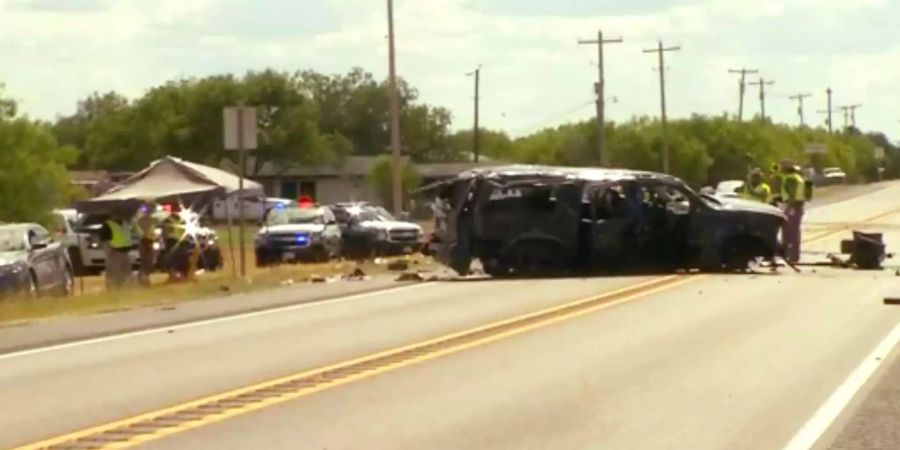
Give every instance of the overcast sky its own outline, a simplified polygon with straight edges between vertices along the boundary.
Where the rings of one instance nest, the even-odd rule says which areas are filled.
[[[878,129],[900,139],[900,41],[896,32],[900,17],[900,0],[502,0],[395,0],[399,73],[420,90],[422,100],[450,108],[457,128],[470,126],[472,118],[472,79],[464,75],[482,63],[482,125],[519,135],[562,122],[593,117],[592,84],[596,77],[596,48],[576,45],[578,38],[591,38],[601,27],[608,37],[624,37],[625,43],[606,47],[608,118],[614,120],[659,113],[658,75],[654,55],[640,53],[661,38],[666,45],[682,45],[682,51],[666,54],[670,117],[737,110],[738,76],[727,73],[729,68],[751,67],[776,83],[768,90],[767,113],[779,122],[798,123],[796,104],[787,97],[797,93],[812,93],[806,108],[808,122],[823,123],[826,87],[833,87],[835,106],[862,103],[856,119],[862,129]],[[0,0],[0,81],[29,115],[47,119],[74,111],[77,100],[95,91],[116,90],[133,97],[170,78],[271,68],[287,70],[310,68],[326,72],[343,72],[358,65],[382,77],[387,74],[386,9],[384,0]],[[746,114],[759,112],[758,91],[753,86],[746,97]]]

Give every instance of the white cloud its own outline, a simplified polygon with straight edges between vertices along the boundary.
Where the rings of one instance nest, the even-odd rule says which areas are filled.
[[[596,49],[576,44],[578,37],[592,37],[601,26],[608,36],[623,36],[627,42],[605,48],[610,119],[658,114],[658,81],[654,57],[639,52],[661,38],[668,44],[682,44],[683,51],[667,55],[670,113],[675,116],[736,110],[738,80],[726,70],[743,66],[761,69],[764,76],[775,79],[766,111],[777,121],[796,122],[795,106],[786,97],[801,91],[815,92],[808,109],[823,108],[825,87],[833,86],[837,103],[864,103],[858,117],[863,126],[900,135],[900,104],[890,95],[900,77],[900,61],[894,31],[900,3],[883,0],[699,0],[681,3],[668,0],[613,1],[459,0],[395,0],[399,73],[420,89],[423,100],[451,108],[458,127],[467,127],[472,117],[472,80],[464,74],[483,63],[483,124],[521,132],[563,120],[592,117],[591,91],[596,75]],[[386,13],[384,1],[374,0],[163,0],[150,3],[140,0],[0,0],[0,41],[5,49],[0,74],[9,94],[24,101],[23,109],[41,117],[70,112],[78,99],[95,90],[118,90],[133,96],[169,78],[273,67],[286,70],[310,68],[327,72],[343,72],[358,65],[382,77],[386,72]],[[746,114],[758,112],[755,90],[747,93]]]

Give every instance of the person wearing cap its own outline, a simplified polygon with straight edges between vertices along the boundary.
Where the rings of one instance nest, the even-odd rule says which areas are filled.
[[[132,262],[130,253],[134,246],[132,238],[132,228],[127,213],[121,210],[114,210],[100,229],[100,240],[104,243],[105,253],[105,268],[106,286],[108,290],[123,288],[128,285],[132,274]]]
[[[750,172],[747,182],[744,185],[742,197],[746,199],[758,201],[764,203],[770,203],[772,200],[772,191],[770,187],[763,179],[763,174],[761,169],[757,168]]]
[[[156,251],[154,247],[157,238],[156,233],[157,224],[153,214],[155,209],[154,205],[148,203],[141,206],[135,221],[135,226],[139,240],[139,246],[140,268],[138,278],[139,283],[144,286],[150,286],[150,277],[154,270],[156,263]]]
[[[787,166],[784,171],[781,193],[781,200],[784,206],[784,211],[786,219],[782,232],[782,239],[784,247],[784,256],[787,261],[793,263],[799,262],[800,257],[801,235],[802,220],[806,201],[806,182],[800,172],[800,168],[796,166]]]

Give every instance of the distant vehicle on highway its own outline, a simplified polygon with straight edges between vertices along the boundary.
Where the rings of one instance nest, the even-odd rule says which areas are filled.
[[[690,189],[682,180],[668,175],[637,171],[537,166],[508,166],[470,170],[450,179],[425,187],[422,192],[434,198],[436,229],[427,252],[460,274],[468,274],[472,263],[477,258],[487,273],[494,276],[521,275],[543,275],[560,272],[642,270],[669,271],[682,268],[697,268],[708,271],[744,270],[756,259],[774,257],[778,250],[778,233],[785,219],[783,213],[770,205],[716,196],[701,196]]]
[[[373,255],[392,255],[413,253],[419,249],[423,231],[420,225],[414,223],[397,219],[382,207],[365,202],[348,202],[330,205],[341,228],[344,254],[356,257],[363,257]]]
[[[294,200],[281,198],[270,198],[258,196],[246,196],[243,198],[244,208],[244,217],[249,220],[259,222],[263,221],[267,210],[278,206],[285,207],[294,203]],[[237,195],[232,195],[226,198],[220,198],[213,201],[211,212],[212,219],[218,222],[222,222],[227,220],[229,215],[234,219],[239,218],[239,211],[240,203]]]
[[[845,183],[847,179],[847,175],[841,168],[837,167],[828,167],[823,169],[821,175],[820,180],[821,184],[826,185],[840,184]]]
[[[322,262],[341,256],[342,240],[341,231],[334,214],[329,207],[317,205],[300,206],[299,205],[272,208],[266,214],[264,222],[255,239],[255,251],[257,267],[263,267],[283,263],[291,263],[307,261],[317,261]]]
[[[60,295],[70,295],[73,287],[73,275],[72,266],[62,244],[54,240],[45,228],[37,224],[13,224],[0,226],[0,295],[22,293],[35,296],[53,293]]]

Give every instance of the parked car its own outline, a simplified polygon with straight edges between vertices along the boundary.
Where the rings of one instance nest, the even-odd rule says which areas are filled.
[[[36,224],[13,224],[0,226],[0,294],[24,293],[35,296],[51,293],[62,295],[70,295],[73,287],[73,271],[64,246],[59,242],[54,240],[45,228]]]
[[[264,222],[255,239],[255,252],[257,266],[262,267],[286,262],[291,263],[306,261],[326,261],[340,256],[342,252],[342,235],[334,214],[329,207],[316,205],[301,206],[274,207],[267,212]]]
[[[244,216],[247,220],[251,220],[257,222],[262,222],[267,210],[273,207],[280,206],[285,207],[294,203],[294,200],[279,198],[268,198],[260,196],[246,196],[243,198],[244,208]],[[237,195],[232,195],[225,198],[220,198],[213,201],[211,212],[212,219],[218,222],[227,221],[229,213],[233,219],[238,219],[240,215],[239,212],[240,203]]]
[[[382,207],[366,203],[347,202],[335,204],[330,206],[334,212],[342,233],[344,254],[356,257],[363,257],[373,255],[385,255],[408,254],[415,252],[420,248],[423,231],[420,225],[410,222],[398,220]]]
[[[729,198],[737,198],[741,197],[741,192],[745,183],[743,180],[726,180],[718,183],[716,187],[714,195]]]
[[[74,209],[54,210],[56,225],[55,231],[68,255],[76,275],[98,275],[105,269],[106,256],[100,237],[100,231],[107,217],[103,215],[79,215]],[[139,254],[135,249],[131,255],[135,265],[139,264]],[[137,239],[136,231],[133,238]]]
[[[841,168],[837,167],[829,167],[823,169],[821,174],[820,181],[822,185],[826,185],[841,184],[846,182],[847,176],[845,172]]]
[[[774,257],[778,251],[778,233],[785,219],[781,211],[769,205],[737,199],[698,195],[681,180],[668,175],[637,171],[536,166],[507,166],[472,170],[425,188],[424,193],[435,199],[435,230],[428,253],[460,274],[467,274],[474,260],[479,259],[486,273],[491,275],[569,273],[585,271],[667,271],[696,268],[710,271],[746,269],[753,260]]]

